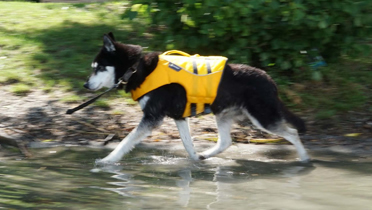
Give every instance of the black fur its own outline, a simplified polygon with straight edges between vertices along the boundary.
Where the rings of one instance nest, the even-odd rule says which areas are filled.
[[[211,107],[213,113],[218,114],[224,110],[231,108],[245,108],[265,129],[269,130],[284,119],[295,127],[300,132],[305,132],[305,125],[303,121],[288,110],[281,101],[278,96],[278,91],[275,83],[265,71],[247,65],[237,64],[228,64],[225,69],[219,86],[217,96]],[[104,46],[94,60],[101,65],[115,66],[116,76],[115,83],[132,66],[139,61],[137,72],[133,74],[125,88],[126,92],[136,89],[143,83],[145,79],[156,67],[159,53],[154,52],[142,55],[140,46],[116,43],[112,33],[107,36],[113,41],[116,50],[110,53]],[[181,119],[186,103],[186,93],[183,87],[178,84],[170,84],[161,87],[146,94],[150,98],[146,105],[143,109],[144,117],[154,122],[159,122],[166,116],[176,119]]]

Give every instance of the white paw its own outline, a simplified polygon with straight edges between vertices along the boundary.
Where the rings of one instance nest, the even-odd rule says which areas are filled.
[[[211,157],[207,154],[205,153],[201,153],[203,154],[200,154],[198,159],[200,160],[204,160],[209,158]]]
[[[196,154],[192,156],[189,156],[190,159],[194,161],[204,160],[205,159],[202,155]]]
[[[112,165],[120,161],[118,160],[114,160],[107,157],[106,157],[102,159],[97,159],[95,162],[96,165]]]
[[[301,155],[300,160],[302,163],[308,163],[312,160],[310,158],[306,153],[305,155]]]
[[[311,162],[311,159],[309,158],[305,159],[301,159],[299,160],[303,163],[307,163]]]

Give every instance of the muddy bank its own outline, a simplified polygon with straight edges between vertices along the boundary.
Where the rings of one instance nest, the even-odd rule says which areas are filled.
[[[139,106],[127,102],[121,98],[116,99],[112,102],[111,107],[105,109],[92,105],[71,115],[65,115],[66,110],[79,104],[76,103],[72,104],[68,104],[60,102],[60,98],[67,93],[57,92],[50,94],[46,94],[40,90],[36,90],[23,97],[15,96],[7,91],[6,87],[2,87],[0,99],[0,132],[22,142],[57,142],[69,144],[76,144],[87,145],[93,141],[104,144],[110,141],[118,141],[127,135],[130,131],[136,127],[142,115]],[[316,121],[308,114],[300,115],[307,123],[308,131],[306,135],[300,136],[305,145],[321,145],[325,146],[334,145],[357,145],[368,148],[372,146],[371,142],[372,136],[372,118],[364,113],[350,112],[343,116],[344,120],[340,122],[324,121],[326,122]],[[207,115],[190,119],[190,123],[193,137],[198,140],[205,140],[216,141],[217,131],[213,115]],[[277,138],[254,128],[247,120],[234,125],[232,131],[232,136],[234,141],[242,143],[249,143],[251,139],[273,138]],[[172,119],[166,118],[163,125],[154,131],[146,140],[155,142],[165,140],[169,141],[179,139],[178,131]],[[95,93],[88,93],[86,97],[91,97]],[[280,145],[286,142],[279,142]],[[119,115],[117,110],[120,110]]]

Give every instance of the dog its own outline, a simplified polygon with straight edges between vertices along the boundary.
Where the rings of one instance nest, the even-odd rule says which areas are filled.
[[[174,119],[184,146],[191,160],[202,160],[216,155],[227,149],[232,143],[230,132],[231,126],[234,121],[242,117],[247,118],[257,127],[266,132],[280,136],[294,145],[302,162],[308,162],[310,159],[297,133],[306,131],[304,121],[289,111],[279,98],[276,84],[265,71],[243,64],[231,64],[227,63],[224,70],[217,90],[217,94],[210,108],[215,116],[218,129],[218,140],[215,146],[199,154],[195,151],[187,119],[183,115],[187,101],[185,89],[177,83],[167,84],[149,92],[138,99],[139,104],[143,112],[143,116],[138,126],[128,134],[108,156],[98,161],[98,163],[112,163],[117,162],[144,138],[151,134],[151,131],[161,125],[164,117],[169,117]],[[95,91],[105,87],[110,88],[126,77],[125,91],[129,92],[139,88],[146,78],[156,68],[160,53],[156,52],[142,53],[142,47],[137,45],[123,44],[116,41],[112,32],[103,35],[103,46],[92,63],[93,72],[84,85],[87,89]]]

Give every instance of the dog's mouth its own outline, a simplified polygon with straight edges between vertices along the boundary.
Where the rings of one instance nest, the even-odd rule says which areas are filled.
[[[99,83],[97,87],[90,90],[95,91],[96,91],[100,89],[101,89],[102,85],[102,83],[103,82]]]
[[[95,87],[97,88],[92,88],[90,84],[89,83],[85,83],[84,86],[85,88],[92,91],[96,91],[100,89],[102,85],[102,82],[100,83]]]

